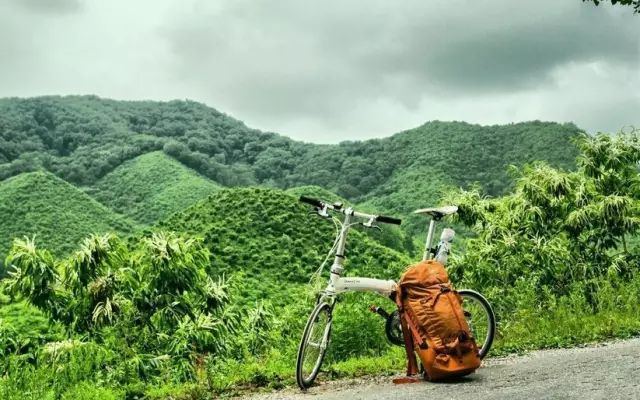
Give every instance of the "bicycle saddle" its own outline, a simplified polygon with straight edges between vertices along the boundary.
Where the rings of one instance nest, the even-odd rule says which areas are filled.
[[[419,209],[415,211],[414,210],[414,214],[426,214],[430,215],[434,218],[439,219],[447,215],[453,214],[457,212],[458,208],[457,206],[442,206],[444,207]]]

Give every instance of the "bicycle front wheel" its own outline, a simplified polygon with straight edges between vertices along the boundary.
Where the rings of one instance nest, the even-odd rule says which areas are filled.
[[[312,312],[305,327],[298,351],[296,370],[296,377],[298,386],[304,391],[311,386],[315,380],[320,370],[330,339],[332,320],[332,306],[326,303],[319,303]]]
[[[484,296],[473,290],[464,289],[457,291],[463,299],[463,307],[465,318],[478,345],[480,358],[484,358],[488,354],[493,342],[496,330],[496,324],[495,315],[491,306]]]

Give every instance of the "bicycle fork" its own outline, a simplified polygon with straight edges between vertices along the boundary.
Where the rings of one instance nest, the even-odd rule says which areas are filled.
[[[332,321],[331,317],[327,322],[326,327],[325,325],[320,344],[310,341],[308,343],[308,345],[314,347],[318,348],[322,351],[324,351],[328,346],[329,336],[329,332],[331,328]],[[313,336],[313,331],[316,327],[314,326],[309,336]]]

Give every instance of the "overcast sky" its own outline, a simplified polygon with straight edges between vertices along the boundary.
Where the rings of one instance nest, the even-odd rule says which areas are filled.
[[[203,102],[258,129],[274,131],[298,139],[324,143],[387,136],[432,120],[461,120],[484,124],[505,123],[536,119],[575,123],[588,131],[617,131],[628,125],[640,126],[640,17],[630,8],[604,4],[598,7],[575,0],[542,0],[530,1],[496,0],[309,1],[213,0],[0,0],[0,97],[54,94],[91,94],[118,99],[190,99]]]

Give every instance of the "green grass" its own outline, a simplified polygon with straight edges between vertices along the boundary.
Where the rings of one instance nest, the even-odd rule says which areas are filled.
[[[57,366],[44,362],[37,368],[20,369],[18,376],[0,383],[0,395],[7,399],[28,398],[132,398],[143,395],[152,399],[201,399],[216,398],[258,389],[276,389],[294,385],[295,355],[300,333],[313,303],[306,284],[333,239],[333,228],[330,222],[307,214],[308,208],[297,201],[297,197],[279,190],[245,188],[221,190],[184,211],[171,216],[156,227],[202,237],[212,253],[211,276],[226,274],[234,281],[233,305],[242,311],[250,310],[258,299],[271,304],[275,318],[264,340],[265,350],[252,355],[247,348],[237,348],[232,357],[205,361],[195,379],[182,383],[159,379],[145,381],[121,377],[124,383],[115,383],[112,372],[119,369],[117,355],[92,344],[65,363]],[[563,347],[640,334],[640,312],[636,306],[640,293],[640,276],[636,275],[627,279],[604,279],[598,282],[598,296],[587,305],[583,287],[578,282],[565,297],[543,296],[525,282],[520,286],[485,291],[489,300],[498,306],[499,333],[491,354],[499,355],[541,348]],[[336,306],[332,341],[321,380],[347,378],[368,375],[402,373],[405,367],[403,349],[385,343],[382,319],[367,311],[367,305],[373,303],[392,309],[392,303],[372,294],[353,293],[346,295]],[[354,231],[349,241],[348,274],[396,279],[411,259],[379,244],[365,233]],[[306,188],[302,190],[323,198],[328,194]],[[24,387],[33,388],[25,396]]]
[[[548,297],[541,302],[534,289],[523,285],[507,291],[508,301],[514,304],[515,312],[508,315],[498,314],[498,333],[489,357],[494,357],[540,349],[565,348],[583,344],[595,343],[617,338],[626,338],[640,335],[640,310],[636,305],[636,300],[640,294],[640,274],[627,281],[615,279],[611,282],[602,279],[596,302],[597,311],[592,311],[583,296],[584,288],[577,283],[569,295],[558,298]],[[294,349],[279,348],[258,359],[247,359],[242,362],[228,362],[212,373],[213,389],[218,392],[230,393],[256,389],[262,387],[273,389],[295,385],[294,366]],[[370,375],[402,374],[407,366],[404,349],[400,347],[389,347],[377,355],[358,355],[340,361],[332,360],[330,355],[319,379],[324,380],[348,378]],[[330,353],[338,340],[344,340],[345,332],[333,332]],[[340,315],[334,317],[334,323],[340,323]],[[339,302],[335,311],[339,313],[342,306]],[[488,293],[490,298],[497,293]],[[376,330],[375,325],[368,330]]]
[[[76,247],[80,240],[92,233],[117,232],[131,232],[133,224],[107,208],[77,188],[47,172],[34,172],[20,175],[0,182],[0,254],[0,262],[3,261],[13,239],[19,237],[36,235],[36,240],[38,244],[49,249],[56,255],[65,255]]]
[[[637,306],[637,300],[640,295],[640,274],[636,274],[630,279],[611,277],[600,279],[596,283],[599,288],[591,302],[587,301],[585,294],[586,285],[576,281],[567,296],[556,297],[546,294],[541,297],[533,288],[523,283],[514,288],[508,295],[507,299],[494,299],[494,303],[500,301],[511,303],[514,311],[511,315],[497,315],[501,320],[498,330],[498,339],[492,351],[492,355],[500,355],[531,350],[547,348],[569,347],[581,344],[598,342],[615,338],[626,338],[640,335],[640,310]],[[489,298],[496,296],[498,291],[488,292]]]
[[[175,212],[183,210],[218,190],[219,186],[212,181],[200,175],[162,152],[152,152],[140,156],[121,165],[98,181],[94,188],[90,191],[99,201],[118,212],[129,217],[142,224],[152,224],[167,217]]]
[[[9,378],[0,380],[0,398],[103,398],[204,399],[260,388],[276,389],[294,384],[294,363],[299,338],[314,301],[314,283],[326,284],[327,272],[308,284],[335,237],[332,222],[309,214],[310,207],[297,202],[300,194],[336,201],[341,197],[321,187],[305,185],[283,191],[256,187],[199,191],[215,185],[162,153],[152,152],[123,164],[100,180],[96,193],[103,202],[145,224],[162,219],[144,233],[164,229],[203,239],[212,256],[207,271],[214,279],[223,274],[231,280],[230,314],[242,319],[241,329],[225,338],[231,349],[223,355],[192,354],[197,370],[187,381],[180,381],[181,363],[167,363],[141,373],[135,360],[150,360],[161,350],[141,339],[140,354],[122,354],[122,336],[109,326],[89,337],[66,331],[75,341],[84,340],[60,362],[51,362],[41,343],[62,340],[57,327],[49,325],[45,316],[22,303],[0,306],[0,338],[27,340],[29,345],[19,355],[7,357],[1,365]],[[496,193],[509,186],[504,164],[528,161],[553,148],[545,157],[557,165],[571,167],[563,157],[576,129],[568,125],[556,136],[557,124],[531,123],[487,128],[464,123],[431,123],[386,140],[317,147],[289,166],[285,155],[262,165],[288,168],[280,183],[274,177],[263,185],[290,186],[336,175],[333,166],[350,178],[327,187],[351,199],[344,202],[372,212],[385,212],[404,218],[410,236],[382,224],[385,234],[356,230],[349,236],[346,274],[396,279],[417,255],[406,246],[411,239],[424,238],[425,220],[408,216],[412,209],[437,204],[440,191],[480,180]],[[619,275],[613,267],[608,275],[573,281],[554,292],[528,272],[572,264],[565,262],[543,262],[548,246],[541,249],[516,251],[516,258],[525,258],[534,267],[517,274],[518,281],[456,279],[455,284],[466,283],[484,293],[497,310],[498,334],[491,356],[544,348],[563,347],[640,334],[640,276],[633,268]],[[0,183],[0,199],[9,199],[11,207],[0,208],[9,226],[33,226],[31,233],[53,232],[71,244],[61,250],[57,241],[43,242],[57,254],[68,252],[77,242],[54,216],[69,212],[68,220],[79,226],[108,221],[110,216],[123,219],[71,186],[46,173],[25,174]],[[384,338],[382,319],[366,310],[371,302],[391,310],[394,306],[387,300],[371,294],[355,293],[345,295],[336,306],[332,338],[322,380],[373,374],[401,373],[405,367],[403,349],[390,346]],[[496,240],[487,240],[487,251],[466,252],[481,257],[464,264],[464,270],[475,272],[513,268],[519,260],[512,258],[494,259]],[[269,312],[257,347],[248,330],[247,318],[259,303]],[[243,158],[260,147],[238,145],[226,155],[246,173],[250,165]],[[453,256],[450,266],[452,277],[462,273]],[[302,148],[287,142],[294,154]],[[13,352],[9,339],[1,347]],[[476,143],[488,143],[488,147],[473,149]],[[129,238],[132,248],[140,235]],[[25,362],[30,356],[38,362]]]
[[[22,301],[0,305],[0,349],[2,349],[3,357],[5,357],[12,353],[18,354],[25,353],[36,350],[42,344],[53,341],[61,340],[64,336],[61,326],[55,324],[51,324],[47,316],[34,307]]]
[[[176,213],[155,227],[204,238],[206,244],[212,254],[210,273],[216,275],[236,276],[242,287],[242,302],[264,299],[279,302],[285,299],[291,300],[290,292],[307,284],[334,242],[335,229],[332,221],[309,214],[310,207],[298,202],[298,198],[279,190],[253,188],[223,189],[182,212]],[[354,230],[350,233],[346,266],[348,275],[361,274],[380,278],[396,279],[409,261],[406,257],[368,237],[367,233]]]

